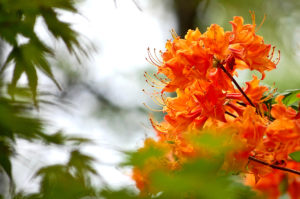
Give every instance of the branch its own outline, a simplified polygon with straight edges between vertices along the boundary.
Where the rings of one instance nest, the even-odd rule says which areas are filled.
[[[227,111],[225,111],[225,114],[227,114],[235,118],[237,118],[237,116]]]
[[[300,171],[295,170],[284,167],[281,167],[276,165],[270,164],[261,160],[254,158],[256,157],[250,156],[247,158],[251,161],[253,161],[264,165],[267,166],[271,167],[271,168],[280,170],[292,173],[299,175],[300,175]]]
[[[256,108],[256,107],[250,99],[245,93],[233,77],[225,68],[221,63],[218,63],[218,67],[220,67],[231,80],[235,85],[241,93],[246,99],[249,103],[250,105]]]

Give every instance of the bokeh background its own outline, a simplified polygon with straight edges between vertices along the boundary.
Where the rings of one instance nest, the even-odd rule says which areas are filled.
[[[72,24],[72,27],[80,33],[83,44],[87,47],[89,56],[82,55],[79,63],[75,56],[71,56],[62,44],[53,40],[44,30],[44,25],[42,21],[37,21],[36,30],[44,41],[55,48],[56,52],[54,56],[49,58],[50,62],[54,69],[54,74],[64,90],[59,91],[51,80],[41,75],[39,81],[39,89],[44,91],[47,98],[51,97],[55,105],[42,104],[36,114],[43,118],[47,121],[47,132],[63,131],[72,135],[78,135],[91,139],[92,143],[83,146],[81,150],[98,160],[94,165],[100,175],[92,180],[100,186],[105,185],[117,188],[127,186],[134,188],[135,184],[130,178],[130,168],[125,169],[118,166],[124,158],[123,151],[134,150],[143,145],[144,138],[156,136],[148,120],[149,114],[154,114],[158,119],[162,116],[158,113],[152,113],[142,104],[145,103],[154,109],[160,109],[152,101],[147,92],[151,93],[151,87],[147,84],[143,75],[145,71],[151,73],[155,72],[155,67],[150,65],[145,59],[148,47],[164,51],[164,43],[171,38],[170,30],[175,29],[179,36],[184,36],[188,29],[199,27],[202,33],[213,23],[220,24],[226,31],[231,29],[229,22],[236,16],[243,16],[246,23],[252,23],[249,11],[254,11],[256,16],[256,23],[260,24],[266,14],[266,20],[257,33],[264,37],[266,43],[274,45],[281,53],[281,60],[276,70],[267,73],[263,83],[276,88],[281,91],[300,87],[300,1],[295,0],[197,0],[85,0],[77,4],[80,14],[61,13],[61,19]],[[17,154],[13,161],[13,174],[15,178],[18,190],[29,192],[37,191],[39,178],[34,178],[35,172],[42,166],[57,163],[63,163],[67,161],[69,152],[68,148],[51,146],[19,140],[17,144]],[[251,72],[243,71],[239,78],[240,82],[251,79]],[[6,57],[9,47],[3,46],[2,57]],[[26,78],[22,77],[21,82],[26,83]]]

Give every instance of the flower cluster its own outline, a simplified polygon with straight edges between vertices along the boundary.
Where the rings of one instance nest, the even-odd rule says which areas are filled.
[[[212,24],[203,35],[199,30],[189,30],[183,39],[172,32],[173,40],[167,41],[165,52],[161,52],[162,61],[154,54],[149,53],[149,61],[158,68],[158,73],[154,75],[155,79],[146,74],[149,83],[156,87],[161,88],[161,92],[157,92],[154,97],[163,106],[162,110],[165,114],[163,122],[157,122],[151,118],[151,122],[158,136],[158,141],[146,139],[144,149],[154,145],[168,149],[164,160],[155,161],[143,167],[134,168],[133,178],[136,182],[138,188],[143,192],[151,191],[151,185],[148,178],[156,167],[162,167],[172,170],[180,169],[181,165],[190,158],[209,155],[204,148],[194,145],[188,137],[192,135],[200,135],[204,132],[209,132],[217,136],[227,134],[230,138],[227,143],[236,145],[235,149],[227,153],[222,169],[234,169],[247,174],[247,183],[251,185],[258,190],[262,190],[271,198],[278,198],[280,194],[278,189],[280,182],[284,179],[288,178],[288,191],[293,199],[300,198],[300,183],[299,176],[276,169],[276,167],[300,170],[300,163],[295,162],[289,157],[290,153],[300,150],[300,113],[282,103],[283,96],[278,96],[274,104],[265,103],[273,96],[274,92],[267,87],[260,85],[260,80],[265,78],[265,72],[276,68],[279,61],[279,54],[277,59],[273,59],[274,47],[264,43],[263,37],[256,34],[256,26],[253,14],[253,24],[244,24],[243,17],[236,17],[230,22],[232,26],[232,31],[225,31],[218,25]],[[245,83],[245,87],[240,87],[234,79],[238,74],[236,69],[244,69],[255,70],[261,73],[261,78],[254,76],[252,80]],[[176,97],[166,97],[165,92],[176,92]],[[165,78],[159,77],[159,74],[163,74]]]

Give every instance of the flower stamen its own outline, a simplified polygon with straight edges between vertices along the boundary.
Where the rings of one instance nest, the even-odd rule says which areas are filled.
[[[156,112],[162,112],[164,110],[160,110],[154,109],[150,107],[145,103],[143,103],[144,106],[151,111]]]

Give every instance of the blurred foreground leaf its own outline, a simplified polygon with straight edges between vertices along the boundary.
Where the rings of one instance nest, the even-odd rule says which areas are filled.
[[[95,188],[91,185],[90,178],[90,174],[96,174],[95,170],[92,167],[93,158],[89,156],[85,155],[76,150],[75,150],[71,152],[69,160],[67,164],[59,164],[48,166],[42,168],[37,172],[36,176],[41,178],[40,188],[38,193],[30,193],[32,194],[20,193],[16,194],[15,199],[73,199],[92,198],[96,198],[97,192]]]
[[[60,15],[58,11],[70,12],[77,14],[78,12],[75,6],[75,1],[71,0],[47,0],[33,1],[29,3],[25,0],[18,0],[13,3],[6,0],[0,0],[0,26],[2,27],[0,31],[0,38],[12,47],[12,49],[6,59],[0,71],[2,73],[11,65],[14,67],[12,81],[11,80],[10,92],[13,96],[16,85],[23,73],[25,73],[28,81],[28,85],[31,90],[33,99],[36,104],[36,96],[38,84],[38,80],[37,69],[39,69],[49,77],[56,85],[60,90],[60,87],[53,74],[47,58],[55,54],[55,50],[49,46],[47,46],[45,42],[40,40],[35,30],[36,22],[38,18],[42,18],[47,27],[48,33],[53,35],[57,40],[61,39],[70,52],[76,55],[77,50],[85,55],[88,55],[83,48],[83,44],[79,41],[79,34],[72,28],[70,24],[65,22],[60,19]]]
[[[251,199],[258,198],[256,194],[252,191],[250,187],[245,186],[241,181],[240,175],[232,175],[233,172],[227,171],[223,172],[224,158],[224,154],[233,148],[223,144],[229,139],[226,135],[218,137],[207,133],[202,134],[196,134],[188,139],[192,142],[194,147],[199,147],[207,149],[204,156],[197,156],[176,161],[175,157],[171,155],[172,147],[177,141],[168,142],[157,142],[151,139],[146,139],[144,147],[135,152],[127,153],[127,159],[122,166],[132,166],[140,172],[136,175],[142,175],[136,178],[141,179],[143,190],[140,195],[128,189],[114,190],[106,189],[101,192],[105,198],[149,198],[168,199],[172,198],[181,199],[194,198],[217,199]],[[170,165],[175,163],[178,164],[175,168]],[[164,148],[164,144],[169,147]]]
[[[159,171],[155,172],[152,176],[152,182],[155,187],[161,191],[161,195],[157,198],[194,198],[217,199],[223,198],[226,199],[238,199],[255,198],[256,196],[251,190],[250,188],[236,181],[235,180],[232,175],[225,175],[218,172],[221,166],[221,161],[214,161],[203,159],[198,159],[184,164],[180,170],[173,173],[167,173],[163,171]]]
[[[127,159],[123,164],[122,162],[122,166],[133,166],[142,167],[148,162],[146,161],[152,158],[158,159],[162,157],[162,156],[165,152],[163,148],[159,148],[155,145],[153,143],[149,142],[150,144],[146,147],[135,152],[128,152],[124,153],[127,155]]]

